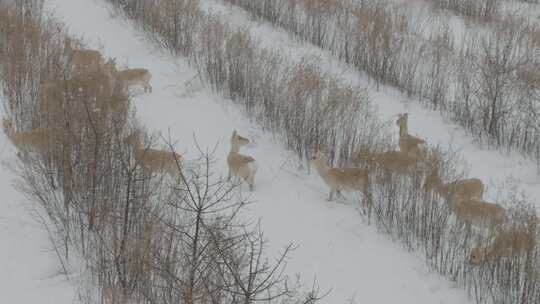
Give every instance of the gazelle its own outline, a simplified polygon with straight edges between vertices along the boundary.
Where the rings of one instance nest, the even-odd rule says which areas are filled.
[[[150,82],[152,76],[148,69],[142,68],[128,69],[120,71],[116,70],[116,65],[114,59],[106,63],[106,68],[110,70],[120,83],[123,92],[129,89],[129,87],[137,85],[143,87],[145,93],[152,93],[152,88]]]
[[[424,190],[428,191],[433,190],[437,191],[440,195],[448,200],[460,200],[472,198],[482,199],[485,187],[482,181],[477,178],[471,178],[458,180],[448,183],[443,182],[440,177],[438,168],[434,168],[430,174],[426,178],[424,185]]]
[[[145,169],[151,172],[158,172],[162,170],[170,175],[174,176],[178,173],[177,160],[180,164],[182,160],[182,155],[174,152],[147,148],[143,145],[140,130],[135,131],[127,137],[127,142],[132,146],[135,158],[142,166]]]
[[[250,190],[254,190],[254,177],[257,170],[257,165],[255,160],[253,157],[240,154],[239,151],[240,148],[248,144],[249,144],[250,140],[246,138],[239,135],[236,130],[234,130],[230,140],[231,148],[229,153],[227,157],[228,173],[228,181],[234,176],[243,179],[249,186]]]
[[[399,128],[399,146],[401,151],[415,157],[421,159],[425,158],[426,154],[426,141],[417,137],[413,136],[408,133],[408,113],[398,113],[398,119],[396,123]]]
[[[320,176],[330,189],[328,201],[332,201],[334,194],[340,195],[342,191],[360,191],[365,195],[369,195],[369,181],[368,170],[363,168],[333,168],[328,165],[325,155],[318,151],[310,160],[310,164],[314,166]]]
[[[467,230],[470,231],[471,226],[473,226],[490,230],[503,223],[505,219],[506,213],[505,209],[498,205],[484,201],[478,198],[462,198],[456,197],[456,198],[448,201],[448,206],[450,210],[456,217],[456,218],[461,224],[466,226]]]
[[[31,131],[25,132],[15,132],[12,123],[9,119],[3,118],[3,124],[4,130],[7,136],[10,140],[15,146],[18,150],[26,152],[46,152],[49,148],[51,134],[48,130],[40,129],[35,129]]]
[[[66,38],[64,42],[65,48],[67,52],[71,59],[72,70],[73,70],[75,74],[80,74],[86,72],[99,70],[99,69],[103,63],[103,59],[101,54],[99,51],[90,49],[81,49],[73,48],[72,44],[72,40],[70,38]]]
[[[103,62],[102,54],[98,51],[89,49],[73,49],[71,52],[71,62],[73,70],[76,74],[79,74],[90,71],[95,71],[99,69]]]
[[[388,151],[379,153],[367,152],[359,152],[356,158],[356,161],[364,161],[370,165],[374,165],[387,171],[391,173],[404,174],[411,174],[415,172],[418,168],[419,164],[419,160],[415,157],[403,152],[399,151]]]
[[[471,250],[469,257],[469,263],[476,266],[480,265],[490,260],[502,257],[509,257],[532,251],[535,245],[536,238],[534,234],[526,230],[519,230],[517,231],[501,231],[497,233],[493,241],[486,247],[476,247]]]

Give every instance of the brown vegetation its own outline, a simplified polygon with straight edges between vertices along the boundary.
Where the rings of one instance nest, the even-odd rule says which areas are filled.
[[[49,219],[43,222],[50,233],[53,248],[63,267],[71,259],[75,250],[89,273],[81,274],[80,301],[86,303],[251,303],[262,301],[273,303],[315,303],[320,298],[315,290],[303,293],[283,275],[285,261],[293,246],[286,247],[275,263],[266,260],[265,237],[257,227],[248,227],[235,218],[243,203],[232,196],[234,187],[215,177],[212,167],[213,161],[210,155],[202,154],[189,169],[179,165],[180,157],[168,143],[169,150],[145,149],[152,144],[146,138],[144,129],[136,124],[128,97],[123,89],[118,75],[103,65],[79,63],[73,67],[71,45],[66,46],[66,39],[78,50],[88,50],[79,42],[71,41],[60,22],[44,14],[42,0],[15,1],[12,8],[0,3],[0,75],[3,85],[4,107],[7,111],[4,125],[9,138],[20,146],[40,147],[35,152],[22,154],[13,169],[20,178],[16,187],[35,203],[35,211]],[[48,130],[54,130],[54,141],[50,140],[47,153],[42,153],[41,140],[46,139]],[[176,179],[164,178],[170,171],[173,158],[175,162]]]

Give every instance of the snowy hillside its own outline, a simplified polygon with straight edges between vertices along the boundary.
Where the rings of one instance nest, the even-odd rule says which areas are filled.
[[[232,102],[213,92],[184,58],[173,56],[155,46],[133,23],[116,14],[113,8],[103,0],[47,0],[47,9],[64,22],[73,35],[82,37],[93,48],[102,50],[105,56],[114,57],[121,66],[151,70],[153,91],[150,95],[137,90],[133,99],[138,117],[149,130],[178,139],[176,148],[189,160],[198,156],[193,136],[203,148],[216,146],[218,169],[226,176],[226,157],[229,150],[229,139],[234,128],[252,141],[243,152],[256,158],[258,165],[254,192],[241,191],[253,202],[242,216],[253,222],[258,218],[269,241],[269,255],[275,255],[290,242],[298,245],[287,262],[287,273],[291,277],[299,273],[307,288],[314,278],[322,290],[332,290],[322,303],[366,303],[441,304],[472,303],[465,290],[457,287],[446,278],[428,271],[420,254],[406,251],[401,244],[365,221],[358,203],[359,195],[351,194],[335,202],[327,202],[328,189],[313,169],[310,174],[299,168],[293,153],[285,149],[282,143],[255,123]],[[376,105],[380,118],[390,123],[397,139],[397,128],[394,123],[398,113],[409,112],[410,132],[421,137],[431,144],[459,151],[467,165],[470,176],[482,179],[488,187],[485,198],[495,200],[502,184],[512,179],[540,208],[540,179],[535,162],[516,154],[503,154],[495,150],[482,148],[458,126],[444,119],[438,111],[427,110],[416,102],[389,86],[375,87],[367,76],[342,63],[329,52],[306,43],[300,43],[290,34],[265,22],[255,21],[243,10],[216,0],[203,0],[202,7],[209,13],[218,14],[235,26],[248,28],[251,35],[256,36],[262,45],[272,51],[281,53],[293,63],[305,55],[313,56],[321,71],[335,75],[347,83],[368,88],[370,100]],[[6,171],[0,178],[0,186],[5,197],[0,220],[0,239],[7,240],[0,249],[0,283],[8,292],[0,292],[0,303],[74,303],[75,284],[67,282],[63,276],[57,274],[54,252],[49,252],[47,235],[31,216],[22,196],[12,188],[13,175]],[[0,158],[7,163],[14,157],[14,149],[3,134],[0,138]]]
[[[138,115],[149,129],[167,133],[169,128],[174,139],[179,137],[178,150],[196,156],[192,135],[195,134],[202,147],[211,147],[219,142],[216,155],[220,158],[225,175],[225,157],[228,150],[228,140],[234,128],[255,141],[246,152],[257,157],[259,168],[256,179],[256,190],[250,198],[256,202],[251,208],[250,216],[262,218],[263,229],[269,238],[272,252],[276,253],[290,241],[299,245],[288,264],[288,272],[292,275],[299,273],[308,284],[315,276],[322,289],[332,288],[331,294],[324,299],[324,303],[342,303],[352,299],[356,302],[389,303],[399,300],[403,303],[467,303],[465,292],[451,288],[451,284],[435,275],[426,272],[420,260],[403,251],[400,247],[362,222],[354,203],[340,204],[325,202],[327,191],[317,176],[298,172],[290,155],[234,108],[233,104],[211,94],[199,83],[194,70],[190,69],[184,61],[174,59],[156,49],[148,43],[126,22],[111,18],[107,5],[98,1],[50,1],[51,6],[74,33],[83,36],[97,47],[102,45],[105,55],[118,58],[119,62],[128,64],[132,67],[146,67],[153,72],[153,93],[149,95],[138,95],[135,100]]]
[[[22,194],[16,191],[14,185],[16,178],[7,167],[14,162],[16,151],[3,133],[0,136],[0,155],[2,170],[0,177],[0,192],[2,196],[0,207],[0,289],[0,303],[7,303],[73,303],[76,299],[77,294],[73,284],[66,280],[61,267],[57,261],[57,257],[50,243],[50,237],[40,222],[44,219],[36,216],[34,208]]]

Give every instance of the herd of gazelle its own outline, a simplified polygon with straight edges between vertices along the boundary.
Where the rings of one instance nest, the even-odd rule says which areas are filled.
[[[471,225],[497,235],[487,248],[477,247],[472,249],[468,261],[473,265],[479,265],[491,258],[518,254],[527,250],[531,250],[535,243],[535,236],[528,231],[519,230],[513,231],[501,231],[497,229],[506,220],[506,210],[500,206],[486,201],[482,199],[485,189],[483,182],[476,178],[463,179],[445,183],[441,178],[437,166],[427,166],[431,169],[425,180],[423,187],[425,191],[435,191],[447,201],[449,209],[459,223],[470,231]],[[427,149],[425,140],[408,134],[408,113],[399,114],[396,123],[399,127],[399,151],[389,151],[377,153],[360,153],[356,158],[391,173],[400,174],[410,174],[419,169],[421,164],[428,162],[427,158]],[[322,179],[330,189],[328,200],[332,200],[335,194],[339,195],[343,191],[357,191],[363,193],[365,199],[369,192],[369,181],[370,169],[353,167],[345,168],[333,168],[328,165],[326,157],[318,151],[310,161]]]
[[[72,49],[70,41],[66,40],[67,57],[70,58],[72,77],[66,80],[51,81],[42,83],[41,88],[42,93],[39,101],[40,111],[54,111],[57,107],[57,96],[48,93],[58,90],[62,91],[65,82],[72,83],[76,86],[93,86],[98,97],[111,102],[116,101],[114,89],[116,86],[123,94],[127,94],[129,87],[140,86],[149,93],[153,90],[150,84],[151,74],[147,69],[129,69],[118,71],[114,59],[105,62],[99,51],[88,49]],[[181,155],[163,150],[145,149],[141,132],[135,131],[125,139],[133,149],[135,157],[142,167],[149,171],[155,171],[162,168],[167,172],[174,172],[177,166],[177,161],[181,161]],[[20,152],[37,152],[44,153],[48,152],[51,139],[55,137],[55,130],[42,128],[27,131],[16,131],[10,118],[3,118],[3,125],[5,134]],[[112,105],[111,109],[116,109]]]
[[[447,200],[449,209],[461,223],[469,229],[471,225],[491,229],[505,220],[505,211],[502,207],[482,200],[484,186],[481,180],[475,178],[459,180],[447,183],[441,180],[438,170],[434,168],[423,184],[426,191],[436,191]],[[152,88],[150,84],[151,74],[147,69],[130,69],[117,71],[114,60],[104,61],[99,51],[87,49],[71,49],[68,43],[72,67],[73,76],[94,75],[108,79],[104,94],[113,94],[113,87],[118,86],[124,92],[133,86],[142,86],[145,93],[152,93]],[[423,139],[410,135],[408,131],[408,113],[399,114],[396,123],[399,127],[399,151],[389,151],[378,153],[362,153],[357,156],[357,160],[363,160],[389,172],[400,174],[409,174],[418,170],[419,164],[426,160],[426,143]],[[328,200],[332,200],[335,195],[340,195],[342,191],[357,191],[369,196],[369,180],[370,168],[333,168],[328,165],[326,157],[318,151],[309,161],[330,189]],[[181,155],[170,151],[150,149],[144,146],[142,132],[136,130],[125,139],[132,148],[136,159],[144,169],[151,172],[161,170],[174,175],[182,159]],[[474,264],[479,264],[495,256],[506,256],[529,249],[531,245],[530,234],[515,232],[499,232],[489,248],[473,248],[469,261]],[[255,158],[239,153],[241,147],[250,143],[249,139],[241,136],[234,130],[230,140],[230,151],[227,157],[228,179],[234,178],[242,180],[249,185],[250,190],[254,190],[254,179],[257,168]],[[46,152],[53,131],[45,129],[36,129],[25,132],[16,132],[10,119],[4,119],[3,124],[6,135],[21,152]],[[61,83],[42,83],[42,90],[53,88]]]

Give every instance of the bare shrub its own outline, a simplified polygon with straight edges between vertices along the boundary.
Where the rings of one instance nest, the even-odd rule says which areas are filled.
[[[191,1],[176,1],[175,7],[169,1],[110,0],[141,26],[149,37],[172,52],[186,56],[212,88],[229,96],[265,128],[280,136],[288,148],[296,153],[301,161],[310,153],[318,150],[328,153],[331,163],[341,165],[349,163],[358,151],[366,150],[378,153],[391,150],[389,134],[382,123],[375,118],[364,91],[345,85],[337,78],[319,71],[308,59],[295,64],[267,49],[261,48],[245,30],[231,27],[218,16],[206,15]],[[466,260],[476,241],[484,235],[481,231],[463,229],[450,212],[447,199],[434,191],[424,191],[430,161],[436,161],[442,179],[450,181],[464,176],[454,154],[431,148],[417,169],[401,174],[375,166],[369,173],[373,203],[366,205],[368,220],[375,219],[378,227],[402,241],[407,249],[422,252],[429,267],[449,277],[467,290],[478,303],[504,303],[511,302],[532,303],[538,299],[537,279],[527,273],[524,267],[508,268],[508,265],[494,268],[482,267],[473,270]],[[190,236],[183,243],[172,237],[159,259],[161,286],[175,286],[174,292],[160,295],[161,299],[177,300],[183,297],[191,301],[208,296],[216,304],[220,298],[235,295],[235,300],[255,301],[258,289],[246,288],[241,263],[235,261],[241,256],[258,257],[261,238],[251,234],[246,235],[234,229],[211,229],[222,225],[221,217],[197,221],[197,215],[207,201],[191,198],[187,183],[197,193],[201,192],[196,183],[184,182],[183,187],[174,190],[170,214],[176,215],[166,225],[170,232]],[[282,7],[274,7],[271,1],[251,1],[248,5],[262,14],[269,14],[296,33],[310,32],[309,38],[327,46],[340,45],[332,51],[352,62],[365,65],[383,83],[399,83],[404,76],[409,83],[417,83],[415,73],[406,69],[424,70],[414,66],[400,67],[400,61],[416,48],[404,47],[414,41],[414,26],[396,7],[363,1],[357,11],[347,5],[346,24],[337,22],[318,9],[318,1],[306,6],[302,3],[277,1]],[[180,252],[191,252],[189,256],[206,261],[211,251],[216,252],[226,268],[216,277],[211,270],[186,261]],[[437,57],[434,65],[451,66],[448,53],[451,39],[444,36],[432,38],[439,43],[432,51]],[[186,181],[205,180],[210,171],[204,169],[182,177]],[[305,20],[315,21],[316,13],[329,23],[320,22],[311,33]],[[223,280],[237,284],[227,289],[212,289]],[[462,51],[464,62],[478,57],[475,49],[469,53]],[[234,240],[246,240],[245,250],[235,251]],[[453,100],[437,97],[442,108],[453,106]],[[428,96],[441,85],[436,83],[423,91]],[[316,35],[319,24],[335,24]],[[200,235],[203,247],[195,246],[194,235]],[[201,223],[202,230],[183,222]],[[203,168],[208,168],[209,158],[203,158]],[[189,4],[193,10],[184,11],[179,8]],[[513,204],[526,204],[514,198],[509,198]],[[432,69],[441,81],[443,72]],[[154,19],[158,15],[175,16],[171,18]],[[470,112],[477,116],[476,106],[471,106]],[[309,8],[311,16],[307,19],[305,6]],[[185,23],[176,29],[178,19]],[[350,37],[347,42],[336,37]],[[188,208],[187,215],[178,211]],[[338,13],[339,6],[330,5]],[[357,28],[370,30],[356,32]],[[471,81],[477,87],[481,82]],[[477,94],[473,89],[468,96]],[[458,92],[451,87],[449,93]],[[197,15],[196,20],[187,14]],[[203,293],[204,287],[211,293]],[[263,271],[262,278],[269,273]]]
[[[452,11],[459,15],[469,18],[475,21],[489,21],[495,18],[497,18],[499,13],[500,13],[502,1],[498,0],[431,0],[437,8],[442,9],[447,9]]]
[[[5,98],[4,103],[10,123],[6,124],[12,139],[25,130],[43,129],[51,131],[44,139],[48,149],[20,150],[17,163],[11,167],[19,177],[17,188],[36,204],[39,214],[48,216],[48,230],[62,265],[66,265],[74,253],[83,258],[84,268],[89,270],[88,278],[83,280],[83,291],[95,287],[97,292],[81,297],[83,301],[105,303],[148,303],[178,301],[185,303],[228,303],[265,301],[269,303],[316,303],[320,297],[316,289],[304,293],[283,275],[284,261],[293,246],[288,246],[275,264],[269,263],[265,250],[265,240],[260,229],[252,229],[235,218],[244,202],[233,199],[234,187],[214,178],[213,161],[208,154],[201,154],[201,160],[184,172],[179,155],[169,143],[165,152],[177,173],[171,177],[163,166],[149,171],[139,155],[155,154],[156,150],[148,149],[153,143],[144,130],[135,120],[129,101],[118,75],[101,63],[85,64],[74,73],[71,58],[71,47],[82,49],[83,45],[68,38],[65,29],[53,19],[45,18],[38,0],[19,2],[14,8],[0,4],[0,49],[3,55],[0,68]],[[139,131],[135,149],[130,145],[128,137]]]
[[[478,123],[490,115],[480,114],[478,108],[491,103],[493,99],[486,94],[475,94],[483,84],[481,78],[468,69],[475,69],[477,62],[482,62],[484,48],[477,42],[484,38],[467,32],[463,41],[455,42],[448,21],[437,24],[444,16],[420,20],[409,14],[402,7],[382,1],[313,1],[309,0],[293,1],[289,0],[269,1],[228,0],[227,2],[243,7],[254,15],[267,20],[292,32],[299,38],[328,50],[342,60],[368,73],[378,83],[394,86],[410,96],[419,97],[422,102],[439,110],[464,127],[481,143],[487,142],[499,148],[514,149],[537,159],[539,131],[529,123],[538,119],[538,111],[534,106],[539,98],[512,90],[500,97],[504,102],[513,105],[498,114],[506,116],[507,123],[500,124],[500,130],[495,131],[489,123]],[[500,10],[501,2],[488,0],[476,1],[467,0],[451,1],[434,0],[437,5],[477,20],[493,23],[493,27],[485,32],[504,38],[512,52],[537,52],[538,28],[531,21]],[[524,80],[513,77],[507,84],[516,87],[523,86]],[[523,38],[504,37],[511,29]],[[495,48],[492,43],[486,48]],[[493,74],[488,79],[497,79]],[[425,27],[431,28],[426,34]],[[482,69],[488,68],[483,64]]]

